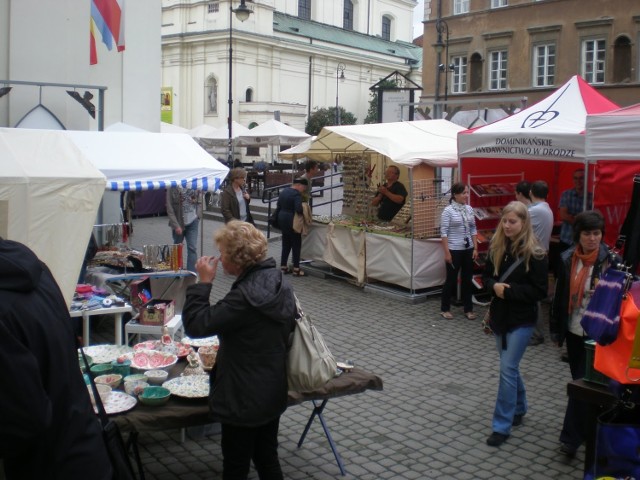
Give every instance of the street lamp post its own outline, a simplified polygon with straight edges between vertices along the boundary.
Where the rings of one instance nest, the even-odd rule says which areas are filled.
[[[229,27],[229,81],[228,104],[228,155],[227,160],[230,168],[233,164],[232,126],[233,114],[232,110],[233,106],[233,86],[232,82],[233,76],[233,50],[232,45],[233,37],[232,33],[233,29],[233,14],[235,13],[237,19],[243,22],[248,19],[252,12],[252,10],[247,7],[245,3],[246,0],[241,0],[240,5],[235,9],[234,9],[230,0]]]
[[[344,71],[346,67],[343,63],[338,63],[336,70],[336,100],[335,123],[336,125],[340,125],[341,122],[339,104],[339,81],[344,81],[345,79]]]
[[[448,58],[449,32],[448,24],[438,16],[435,26],[437,34],[437,42],[433,45],[437,55],[436,64],[436,77],[435,100],[435,106],[438,114],[434,117],[439,119],[442,115],[442,110],[439,104],[440,96],[440,76],[442,71],[446,71],[444,75],[448,75]],[[448,89],[448,77],[445,76],[445,103],[447,99]],[[442,56],[443,50],[445,53],[445,64],[442,63]],[[445,40],[443,43],[443,32],[445,35]]]

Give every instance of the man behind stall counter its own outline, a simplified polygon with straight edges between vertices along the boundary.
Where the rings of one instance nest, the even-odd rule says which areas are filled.
[[[385,175],[386,183],[378,187],[378,192],[371,202],[371,206],[379,206],[378,213],[378,218],[383,221],[391,221],[400,210],[405,203],[406,197],[408,193],[404,185],[398,181],[400,171],[397,166],[391,165],[385,171]]]

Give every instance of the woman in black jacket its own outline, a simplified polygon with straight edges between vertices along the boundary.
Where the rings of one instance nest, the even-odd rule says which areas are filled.
[[[489,446],[499,446],[509,437],[512,426],[520,425],[528,407],[525,388],[519,369],[519,365],[535,327],[537,316],[537,303],[547,296],[548,272],[548,264],[545,250],[539,245],[533,233],[527,207],[519,201],[509,203],[503,210],[501,220],[491,241],[483,278],[484,284],[492,296],[490,308],[491,316],[491,328],[495,334],[496,344],[500,359],[500,377],[498,393],[492,423],[493,433],[486,439]]]
[[[550,319],[550,331],[552,340],[559,348],[566,341],[572,380],[583,378],[585,374],[586,353],[584,343],[588,339],[580,323],[591,295],[599,278],[610,265],[608,248],[602,241],[605,223],[603,216],[599,212],[591,210],[579,213],[576,217],[573,226],[573,246],[564,251],[561,255]],[[560,451],[570,457],[575,456],[577,450],[584,440],[584,420],[586,413],[586,408],[582,402],[569,398],[560,438]]]
[[[186,333],[192,337],[219,336],[220,344],[215,365],[211,373],[210,409],[213,419],[222,424],[223,479],[246,479],[252,460],[261,480],[278,480],[283,478],[277,454],[279,420],[287,405],[287,381],[286,368],[288,336],[295,326],[296,305],[292,288],[276,265],[274,258],[267,258],[267,239],[252,224],[233,220],[215,232],[214,239],[220,252],[220,257],[201,257],[196,265],[200,283],[188,287],[182,317]],[[222,263],[225,272],[237,277],[228,294],[214,305],[210,305],[209,300],[212,284],[215,279],[218,263]]]

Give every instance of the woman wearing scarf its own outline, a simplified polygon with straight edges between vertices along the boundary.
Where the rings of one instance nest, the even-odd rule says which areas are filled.
[[[609,254],[607,246],[602,243],[604,231],[604,218],[599,212],[591,210],[577,214],[573,227],[573,246],[563,252],[561,256],[550,319],[551,338],[559,348],[566,341],[572,380],[584,378],[586,357],[584,341],[588,339],[580,323],[594,288],[599,278],[609,266]],[[584,417],[586,411],[583,403],[569,398],[560,438],[560,451],[570,457],[575,456],[577,450],[584,440]]]
[[[477,233],[473,208],[468,205],[469,190],[464,183],[454,183],[451,188],[451,194],[450,205],[443,210],[441,217],[441,238],[446,266],[446,278],[441,297],[441,316],[447,319],[452,319],[454,315],[450,312],[451,298],[457,290],[458,275],[461,271],[461,292],[465,316],[471,320],[478,318],[473,311],[472,293],[473,262],[477,257]]]

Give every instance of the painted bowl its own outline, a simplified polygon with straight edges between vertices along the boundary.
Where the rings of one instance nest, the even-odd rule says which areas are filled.
[[[148,382],[153,385],[160,385],[166,381],[168,377],[168,372],[164,370],[155,369],[153,370],[147,370],[144,374],[147,378]]]
[[[137,396],[141,394],[145,388],[149,387],[149,383],[145,381],[139,380],[132,381],[128,381],[124,382],[124,389],[127,394]]]
[[[116,389],[121,384],[122,380],[122,375],[112,373],[112,374],[101,375],[94,378],[96,384],[102,384],[109,385],[112,389]]]
[[[91,374],[94,378],[98,376],[105,375],[113,373],[113,369],[111,365],[112,364],[108,364],[104,363],[106,364],[96,364],[91,366],[90,369]]]
[[[167,388],[159,386],[150,386],[145,388],[138,398],[143,404],[151,406],[159,406],[164,404],[168,402],[170,398],[170,392]]]
[[[133,374],[125,376],[123,380],[124,382],[139,381],[147,382],[148,378],[142,373],[137,373],[139,374]]]
[[[110,386],[103,384],[96,383],[96,387],[101,400],[104,405],[107,402],[111,394],[112,390]],[[95,407],[95,401],[92,386],[88,384],[88,389],[91,402]]]

